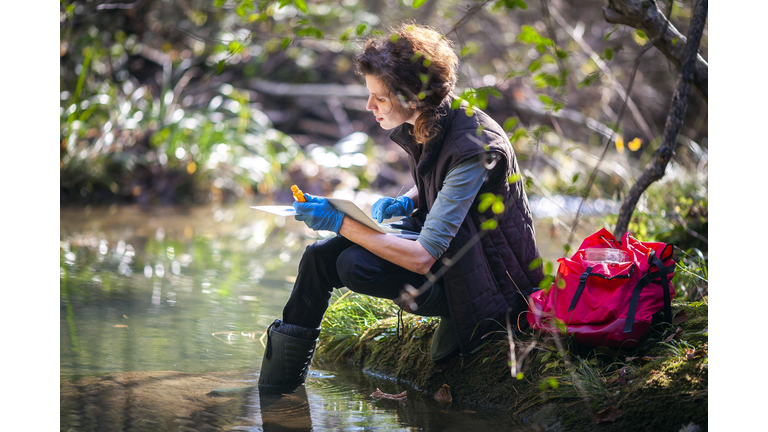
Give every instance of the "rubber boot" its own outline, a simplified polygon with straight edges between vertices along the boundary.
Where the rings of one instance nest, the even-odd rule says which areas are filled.
[[[258,383],[259,391],[264,394],[275,393],[291,393],[304,384],[313,358],[320,330],[285,323],[280,320],[276,320],[267,330],[267,344],[263,360]]]
[[[433,362],[440,364],[448,361],[461,351],[458,338],[450,316],[440,316],[440,322],[433,335],[430,351],[430,357]]]

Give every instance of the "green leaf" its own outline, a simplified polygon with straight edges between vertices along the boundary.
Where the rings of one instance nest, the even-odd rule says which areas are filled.
[[[639,37],[643,39],[647,39],[647,37],[645,33],[641,30],[640,29],[636,29],[636,33]]]
[[[308,13],[308,9],[305,0],[293,0],[295,6],[300,10],[305,13]]]
[[[324,38],[324,32],[320,29],[313,26],[309,26],[296,30],[296,35],[299,37],[313,37],[319,39]]]
[[[340,35],[339,39],[341,42],[345,42],[349,41],[351,35],[353,31],[352,28],[347,28],[347,30],[345,30],[345,32]]]
[[[285,50],[292,42],[292,38],[288,37],[284,37],[281,41],[281,43],[280,45],[282,50]]]
[[[606,48],[604,51],[604,58],[605,58],[610,61],[613,57],[613,50],[609,48]]]
[[[232,55],[236,55],[241,53],[243,49],[244,46],[238,41],[231,41],[228,45],[228,52]]]
[[[532,260],[530,264],[529,265],[529,270],[533,270],[540,267],[542,263],[542,258],[537,258],[533,260]]]
[[[505,80],[511,78],[517,77],[518,76],[522,76],[526,75],[527,72],[523,71],[519,71],[514,70],[507,72],[504,76],[504,78]]]
[[[543,94],[539,94],[538,97],[539,100],[546,105],[552,105],[553,103],[552,99],[548,96]]]
[[[463,47],[460,53],[460,57],[464,57],[477,53],[479,50],[479,46],[474,42],[469,41],[467,45]]]
[[[615,25],[614,25],[611,31],[604,36],[604,40],[608,40],[612,34],[618,30],[620,26],[617,24]]]
[[[538,59],[532,61],[529,66],[528,69],[530,72],[534,72],[541,68],[542,64],[542,61]]]
[[[481,224],[480,228],[484,230],[492,230],[497,228],[498,224],[498,222],[494,219],[491,219],[487,220]]]
[[[427,0],[414,0],[412,6],[413,10],[417,9],[423,5],[426,1]]]
[[[515,128],[518,122],[517,118],[511,117],[504,122],[503,127],[505,131],[505,132],[509,132]]]
[[[521,180],[522,177],[520,173],[514,173],[508,177],[508,183],[515,183]]]
[[[225,4],[226,0],[215,0],[215,7],[221,7]]]
[[[223,71],[225,67],[225,61],[223,60],[221,60],[217,63],[215,73],[216,75],[220,75]]]
[[[356,28],[356,32],[357,36],[361,36],[365,31],[367,28],[367,24],[363,23],[359,24],[358,24]]]
[[[497,201],[493,203],[492,208],[493,213],[498,214],[502,214],[505,208],[505,204],[501,201]]]
[[[591,85],[599,78],[599,73],[595,72],[586,77],[580,82],[577,85],[577,89],[581,89],[585,87],[587,87]]]
[[[524,136],[527,136],[528,134],[526,130],[522,128],[518,128],[510,139],[511,142],[514,142]]]
[[[576,182],[578,179],[580,174],[578,173],[577,173],[573,175],[572,179],[572,183],[576,183]]]

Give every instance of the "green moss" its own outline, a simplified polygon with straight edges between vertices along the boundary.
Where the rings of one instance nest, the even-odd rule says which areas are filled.
[[[337,360],[348,362],[368,372],[386,376],[408,384],[429,395],[433,394],[444,384],[448,384],[454,401],[507,411],[512,418],[535,428],[569,431],[591,431],[597,429],[608,431],[677,431],[685,424],[692,422],[707,431],[708,366],[707,303],[674,303],[673,311],[685,311],[688,320],[678,324],[681,330],[672,341],[664,342],[672,333],[668,327],[658,323],[655,331],[641,347],[626,351],[604,348],[584,348],[567,339],[562,341],[565,352],[560,351],[552,339],[526,333],[516,335],[516,360],[522,367],[522,380],[512,376],[509,365],[509,346],[504,332],[499,333],[500,339],[491,341],[483,348],[468,358],[458,357],[443,365],[435,365],[429,358],[431,338],[438,321],[404,314],[399,336],[397,318],[393,316],[372,323],[352,349]],[[612,423],[596,424],[596,413],[608,407],[620,409],[622,416]],[[685,356],[686,349],[692,349],[694,356],[688,360]],[[321,346],[318,356],[323,357]]]

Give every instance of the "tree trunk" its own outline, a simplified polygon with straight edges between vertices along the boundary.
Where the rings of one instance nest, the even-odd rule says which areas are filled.
[[[650,41],[655,41],[655,45],[681,72],[686,50],[691,35],[687,38],[677,31],[660,10],[654,0],[608,0],[608,6],[603,8],[604,16],[607,22],[615,24],[623,24],[643,31]],[[708,97],[708,63],[697,53],[701,36],[701,31],[699,37],[695,42],[696,49],[694,55],[694,61],[692,83],[706,102]]]
[[[695,73],[697,61],[697,53],[707,16],[708,5],[707,0],[698,0],[695,6],[687,40],[682,57],[681,75],[674,92],[669,113],[667,118],[660,148],[656,151],[644,171],[632,187],[623,202],[620,209],[614,236],[619,239],[627,230],[633,212],[641,194],[655,181],[663,177],[666,167],[674,152],[678,135],[686,109],[691,86],[695,79]]]

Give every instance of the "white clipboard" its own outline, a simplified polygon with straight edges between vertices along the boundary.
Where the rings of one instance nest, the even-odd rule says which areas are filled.
[[[404,238],[415,239],[418,237],[418,233],[410,231],[393,228],[386,224],[379,224],[353,202],[349,200],[340,198],[326,197],[325,199],[335,208],[345,213],[347,216],[379,233],[393,235]],[[295,216],[298,214],[292,206],[280,205],[275,206],[250,206],[250,208],[286,217],[289,216]]]

